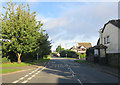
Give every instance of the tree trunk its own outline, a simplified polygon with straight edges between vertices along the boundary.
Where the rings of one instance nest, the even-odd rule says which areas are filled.
[[[21,63],[21,58],[20,60],[21,56],[21,53],[19,53],[17,54],[18,58],[18,63]]]

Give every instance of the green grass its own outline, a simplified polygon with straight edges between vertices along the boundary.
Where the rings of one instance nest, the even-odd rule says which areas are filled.
[[[83,63],[88,63],[84,60],[74,60],[74,61],[82,64]]]
[[[63,58],[71,59],[75,59],[77,58],[65,57]]]
[[[8,73],[18,71],[21,69],[2,69],[1,71],[0,69],[0,74],[3,73]]]
[[[35,60],[32,62],[25,62],[31,64],[32,65],[36,64],[40,62],[48,62],[49,61],[51,57],[46,57],[48,58],[44,57],[43,59]]]
[[[16,62],[12,63],[6,63],[2,64],[2,67],[18,67],[31,65],[32,64],[22,62],[19,64]]]
[[[21,62],[19,65],[17,62],[11,63],[4,63],[1,65],[0,63],[0,68],[1,66],[4,67],[16,67],[27,66],[36,64],[40,62],[48,62],[49,61],[51,57],[46,57],[48,58],[44,58],[39,60],[30,61],[26,62]]]
[[[48,62],[49,61],[51,57],[46,57],[48,58],[43,57],[45,58],[39,60],[35,60],[32,62],[33,61],[25,62],[21,62],[19,65],[17,62],[11,63],[4,63],[1,65],[0,63],[0,68],[1,66],[4,67],[16,67],[27,66],[36,64],[40,62]],[[18,71],[21,69],[2,69],[1,71],[0,69],[0,74],[3,73],[8,73]]]

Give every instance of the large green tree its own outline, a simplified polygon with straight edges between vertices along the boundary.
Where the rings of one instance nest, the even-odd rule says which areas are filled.
[[[39,47],[41,43],[41,42],[48,41],[43,37],[41,35],[42,33],[44,37],[44,35],[43,32],[40,32],[41,30],[40,31],[42,24],[41,22],[36,20],[35,17],[36,17],[35,13],[37,12],[30,13],[30,8],[28,4],[27,5],[27,9],[23,4],[19,4],[16,9],[16,4],[11,3],[13,2],[8,2],[7,5],[7,7],[2,7],[6,10],[4,14],[2,14],[1,22],[2,24],[2,39],[8,39],[12,42],[6,42],[2,41],[2,44],[4,52],[9,52],[11,51],[15,53],[17,57],[18,61],[18,63],[21,63],[21,55],[25,53],[33,52],[39,49],[36,47]],[[41,41],[40,43],[38,42]],[[49,44],[48,47],[50,46]],[[49,49],[50,51],[50,48]]]

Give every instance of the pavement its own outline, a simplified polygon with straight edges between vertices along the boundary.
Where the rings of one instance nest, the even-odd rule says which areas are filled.
[[[86,64],[86,65],[96,69],[103,72],[110,74],[119,78],[120,78],[120,72],[119,74],[120,70],[119,68],[109,67],[111,66],[96,64],[98,63],[86,62],[88,63],[84,63],[82,64]]]
[[[108,74],[90,66],[89,65],[81,64],[74,62],[74,59],[57,58],[53,58],[46,64],[41,69],[41,65],[39,68],[39,64],[37,68],[22,72],[16,73],[5,75],[2,76],[2,82],[5,83],[13,83],[11,84],[16,83],[14,84],[19,83],[26,83],[30,85],[37,83],[39,85],[41,83],[56,83],[58,85],[62,83],[67,83],[83,85],[87,83],[113,83],[115,85],[114,83],[120,83],[119,80],[119,78],[115,76]]]

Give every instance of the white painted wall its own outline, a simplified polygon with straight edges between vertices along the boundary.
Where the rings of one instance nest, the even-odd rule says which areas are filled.
[[[103,33],[102,34],[102,40],[103,38],[102,44],[108,47],[106,50],[107,53],[120,53],[120,48],[117,48],[120,46],[120,42],[118,45],[118,31],[120,36],[120,29],[113,25],[114,24],[108,23],[110,24],[107,24],[105,28]],[[110,38],[110,43],[108,44],[104,44],[104,37],[106,37],[109,36]]]
[[[120,53],[120,29],[118,29],[118,53]]]

